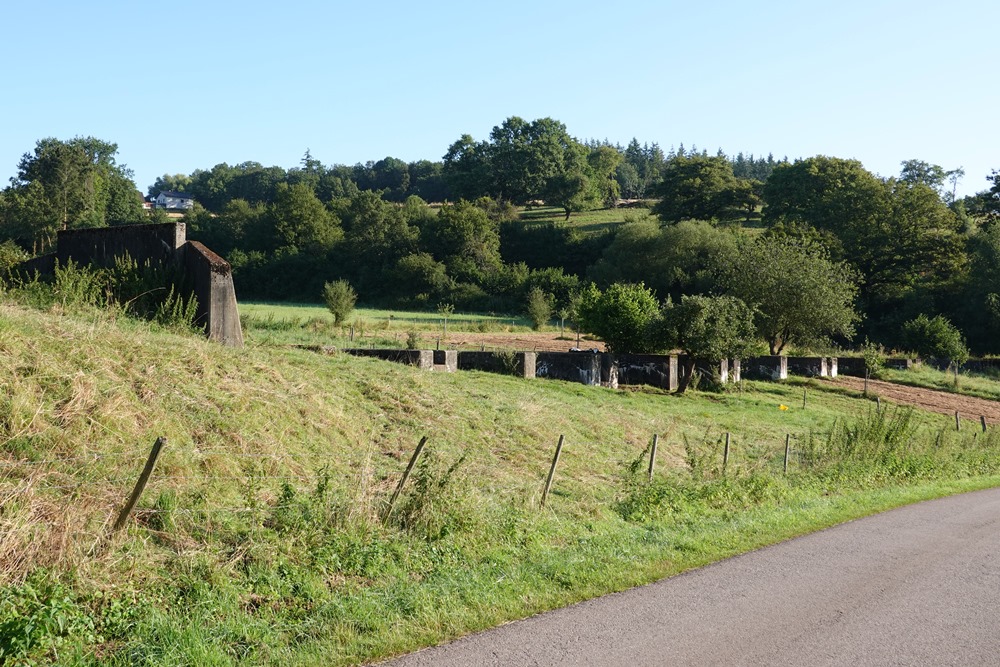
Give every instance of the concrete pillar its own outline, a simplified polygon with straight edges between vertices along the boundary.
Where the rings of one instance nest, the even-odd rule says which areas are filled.
[[[420,350],[416,352],[416,366],[421,369],[426,370],[433,370],[434,364],[434,350]]]
[[[829,360],[829,376],[832,378],[836,378],[838,375],[838,358],[832,356]]]
[[[726,384],[729,380],[729,366],[728,359],[722,359],[719,364],[719,375],[721,384]]]
[[[536,377],[537,352],[523,352],[523,353],[519,353],[523,377],[527,379],[532,379]]]
[[[209,338],[228,346],[243,347],[243,338],[230,265],[219,256],[197,241],[190,241],[185,244],[184,258],[186,271],[197,301],[196,323],[204,328]]]
[[[829,377],[828,363],[827,358],[823,357],[820,360],[820,377]]]
[[[669,385],[668,390],[675,393],[679,387],[679,374],[678,365],[679,363],[678,356],[674,355],[669,355],[668,360],[668,383]]]
[[[730,362],[730,370],[731,380],[735,383],[741,382],[741,359],[731,359]]]
[[[788,365],[786,356],[779,356],[780,362],[778,368],[778,380],[786,380],[788,377]]]

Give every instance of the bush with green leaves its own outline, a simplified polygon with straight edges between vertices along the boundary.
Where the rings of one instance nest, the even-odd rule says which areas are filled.
[[[553,296],[536,287],[530,290],[528,294],[526,306],[526,314],[532,323],[532,328],[537,331],[548,323],[552,316],[553,308]]]
[[[357,294],[348,281],[344,279],[325,283],[323,291],[324,302],[334,317],[335,324],[339,325],[346,321],[354,309],[357,299]]]
[[[926,314],[921,314],[915,318],[905,323],[902,328],[903,339],[907,347],[921,356],[942,361],[946,360],[951,364],[959,366],[968,360],[969,352],[961,333],[948,319],[940,315],[930,318]]]
[[[592,284],[583,291],[578,311],[580,329],[595,335],[604,341],[609,351],[615,353],[641,353],[657,351],[646,335],[650,323],[656,318],[659,308],[655,295],[643,283],[633,284],[614,283],[603,292]]]

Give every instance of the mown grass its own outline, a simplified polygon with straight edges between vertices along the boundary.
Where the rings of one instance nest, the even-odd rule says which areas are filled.
[[[520,220],[530,224],[553,224],[568,225],[584,233],[594,233],[604,231],[624,223],[631,218],[637,218],[649,213],[649,209],[645,208],[620,207],[577,212],[570,213],[570,219],[566,221],[565,210],[557,207],[540,206],[520,210]]]
[[[0,407],[0,659],[15,664],[208,664],[346,665],[374,660],[613,590],[622,589],[828,525],[914,500],[1000,483],[1000,436],[950,432],[947,418],[905,411],[875,412],[871,403],[815,386],[803,410],[801,385],[746,382],[745,390],[718,394],[619,391],[551,381],[529,381],[474,372],[439,374],[373,360],[258,345],[235,351],[158,327],[88,309],[41,311],[0,303],[0,370],[4,377]],[[122,534],[107,540],[107,532],[157,436],[169,439],[133,519]],[[428,435],[427,451],[390,515],[386,505],[416,442]],[[567,440],[545,509],[538,502],[558,435]],[[661,435],[655,478],[645,480],[647,448],[653,433]],[[785,433],[794,437],[791,469],[782,474]],[[731,459],[723,475],[721,455],[725,432],[733,434]]]
[[[255,302],[243,302],[239,305],[245,336],[251,344],[274,345],[290,344],[311,345],[356,346],[361,344],[395,348],[405,347],[408,333],[423,334],[425,339],[432,335],[444,335],[445,329],[449,332],[510,333],[532,331],[531,324],[524,316],[499,316],[494,314],[452,313],[446,317],[438,312],[392,310],[369,308],[356,308],[348,322],[335,326],[332,314],[322,305]]]

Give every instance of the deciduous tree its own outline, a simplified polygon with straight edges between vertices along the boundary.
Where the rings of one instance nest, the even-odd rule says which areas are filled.
[[[673,223],[686,219],[710,220],[722,216],[728,209],[741,209],[752,192],[750,186],[734,176],[731,163],[725,157],[696,155],[688,157],[677,155],[666,164],[657,193],[662,198],[654,207],[653,211],[665,222]]]
[[[854,308],[854,300],[857,293],[857,274],[845,263],[831,261],[824,249],[788,238],[763,236],[753,241],[741,244],[737,252],[723,261],[719,267],[720,287],[728,294],[740,299],[755,310],[754,321],[758,335],[768,343],[772,354],[780,354],[789,343],[804,345],[826,342],[830,336],[852,337],[858,317]]]
[[[683,393],[688,387],[697,363],[701,361],[714,364],[728,358],[745,358],[752,352],[756,344],[753,309],[739,299],[731,296],[708,296],[684,295],[679,302],[668,301],[663,307],[658,318],[651,326],[651,345],[662,350],[680,349],[686,355],[685,370],[678,392]]]

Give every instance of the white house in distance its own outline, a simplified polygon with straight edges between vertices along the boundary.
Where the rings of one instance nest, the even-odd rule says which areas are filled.
[[[194,200],[189,194],[181,192],[171,191],[161,191],[154,201],[155,208],[162,209],[180,211],[189,210],[193,208]]]

